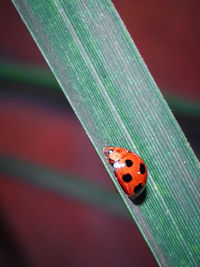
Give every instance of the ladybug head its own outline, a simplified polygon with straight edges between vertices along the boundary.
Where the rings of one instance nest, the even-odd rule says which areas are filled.
[[[127,153],[128,151],[126,149],[119,147],[107,147],[104,149],[104,153],[106,154],[108,162],[112,164],[113,163],[121,159],[123,155]]]

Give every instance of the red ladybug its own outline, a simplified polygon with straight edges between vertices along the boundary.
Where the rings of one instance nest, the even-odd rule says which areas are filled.
[[[134,198],[138,196],[144,189],[146,184],[147,178],[147,170],[144,161],[137,155],[131,151],[124,148],[118,147],[106,147],[104,150],[105,155],[106,153],[108,163],[112,165],[114,169],[115,175],[117,178],[122,187],[129,197]]]

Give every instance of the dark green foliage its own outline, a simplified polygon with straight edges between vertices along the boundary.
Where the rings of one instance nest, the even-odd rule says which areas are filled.
[[[182,132],[163,98],[117,13],[112,4],[109,0],[66,0],[26,0],[13,0],[15,5],[48,63],[99,155],[103,161],[131,214],[146,240],[159,264],[163,266],[196,266],[200,263],[199,246],[199,184],[200,170],[198,162]],[[108,145],[125,147],[139,154],[144,160],[147,166],[149,175],[145,199],[139,204],[133,203],[125,194],[113,175],[112,168],[106,163],[103,153],[103,148]]]

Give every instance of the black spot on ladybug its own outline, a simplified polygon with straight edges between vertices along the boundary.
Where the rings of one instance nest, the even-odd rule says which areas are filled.
[[[127,167],[131,167],[133,164],[134,163],[130,160],[128,158],[125,162],[125,163]]]
[[[132,180],[132,176],[130,174],[127,174],[123,175],[122,179],[126,182],[130,182]]]
[[[145,167],[143,163],[141,163],[140,166],[140,173],[143,174],[145,173]]]
[[[136,194],[140,192],[143,187],[142,183],[138,184],[134,189],[134,193]]]

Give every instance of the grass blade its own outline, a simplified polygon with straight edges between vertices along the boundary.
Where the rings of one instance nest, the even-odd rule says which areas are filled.
[[[35,0],[12,0],[41,50],[49,65],[82,124],[120,193],[133,218],[136,222],[159,264],[163,266],[197,266],[200,260],[199,249],[199,183],[200,171],[199,164],[183,134],[156,85],[112,4],[109,0],[86,1],[76,0],[49,0],[45,1]],[[107,144],[125,147],[130,149],[141,155],[147,165],[149,172],[149,180],[145,200],[139,205],[133,204],[120,187],[115,178],[112,170],[105,161],[103,149]]]
[[[18,64],[14,62],[10,62],[2,61],[0,64],[0,79],[10,81],[21,84],[32,85],[41,87],[45,87],[46,89],[53,90],[60,92],[60,87],[58,83],[50,70],[43,67],[24,64]],[[166,100],[171,109],[177,114],[195,118],[200,119],[200,107],[199,102],[192,99],[186,99],[180,96],[176,96],[172,94],[166,94],[165,97]]]

